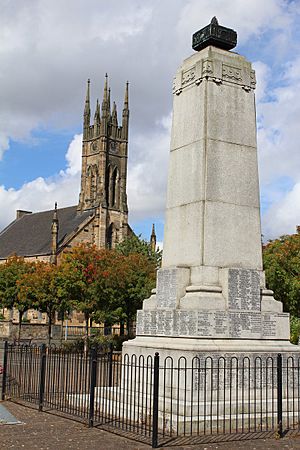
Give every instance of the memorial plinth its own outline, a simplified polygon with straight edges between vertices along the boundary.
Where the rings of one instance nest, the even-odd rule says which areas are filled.
[[[282,304],[274,299],[272,291],[266,289],[262,261],[262,254],[256,133],[255,88],[256,84],[255,73],[250,63],[243,56],[225,49],[226,43],[218,47],[218,25],[215,21],[204,33],[198,32],[197,37],[198,52],[187,58],[177,72],[173,85],[173,116],[170,152],[165,230],[162,267],[158,272],[156,289],[137,314],[137,338],[124,344],[123,351],[130,354],[153,354],[155,349],[163,356],[184,354],[192,357],[202,352],[215,352],[220,355],[232,352],[272,353],[297,351],[299,347],[289,344],[289,315],[282,312]],[[208,43],[215,42],[217,46],[200,43],[202,34]],[[211,29],[212,37],[208,35]]]

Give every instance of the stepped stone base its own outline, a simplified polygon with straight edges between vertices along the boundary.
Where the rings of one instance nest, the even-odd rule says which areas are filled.
[[[185,356],[189,359],[203,354],[208,357],[213,351],[214,355],[219,357],[240,355],[247,356],[261,356],[266,355],[275,356],[279,353],[286,353],[290,355],[300,356],[300,346],[291,344],[288,340],[282,340],[224,339],[218,339],[214,338],[206,339],[179,337],[165,337],[137,336],[136,338],[126,342],[123,345],[123,354],[135,355],[153,355],[158,351],[162,359],[169,356],[175,359]]]
[[[282,304],[274,299],[272,291],[265,289],[264,272],[260,270],[239,268],[225,268],[221,269],[209,267],[188,268],[184,267],[171,267],[159,269],[157,277],[157,288],[143,304],[143,309],[137,312],[137,338],[129,343],[124,344],[124,351],[133,353],[143,348],[147,351],[148,346],[159,351],[166,349],[171,350],[205,352],[209,351],[230,352],[265,352],[276,353],[280,351],[297,352],[299,347],[290,345],[289,314],[282,312]]]

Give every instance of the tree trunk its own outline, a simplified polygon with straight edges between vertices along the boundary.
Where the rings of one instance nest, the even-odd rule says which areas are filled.
[[[48,312],[48,320],[49,318],[48,323],[48,343],[50,346],[51,342],[52,326],[52,312],[51,310],[49,314]]]
[[[20,344],[21,335],[22,319],[24,311],[20,311],[19,309],[19,317],[18,332],[18,340]]]
[[[125,332],[125,325],[123,320],[121,321],[120,322],[120,336],[124,336]]]
[[[84,345],[84,352],[87,356],[88,351],[88,347],[89,333],[89,314],[87,313],[85,313],[85,328]]]
[[[62,312],[61,315],[61,328],[60,339],[60,343],[62,346],[64,331],[64,312]]]
[[[131,335],[130,334],[130,331],[131,321],[129,317],[130,316],[127,316],[126,321],[127,336]]]

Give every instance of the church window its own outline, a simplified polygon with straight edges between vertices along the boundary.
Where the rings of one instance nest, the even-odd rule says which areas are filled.
[[[109,165],[106,170],[105,188],[106,196],[107,205],[109,206],[110,202],[110,180],[111,166]]]
[[[117,168],[115,168],[112,175],[111,186],[112,186],[111,205],[112,206],[118,206],[117,202],[118,192],[118,172]]]
[[[108,228],[107,231],[107,248],[111,249],[113,245],[113,229],[114,225],[115,224],[111,223]]]

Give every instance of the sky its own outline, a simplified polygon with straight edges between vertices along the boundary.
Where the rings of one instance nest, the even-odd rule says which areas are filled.
[[[14,219],[16,209],[35,211],[51,209],[57,200],[59,208],[78,203],[81,163],[82,119],[87,78],[91,79],[92,104],[102,97],[104,78],[107,71],[112,92],[112,100],[116,101],[120,118],[126,80],[130,82],[130,118],[128,184],[129,221],[135,232],[149,239],[153,221],[156,226],[158,242],[163,241],[163,230],[172,110],[172,79],[181,61],[192,54],[191,37],[193,33],[209,23],[215,14],[220,24],[235,29],[238,34],[238,44],[235,50],[252,62],[256,71],[257,83],[256,97],[262,224],[262,232],[265,240],[292,233],[300,223],[300,26],[300,1],[276,0],[154,0],[53,0],[0,0],[0,230]]]

